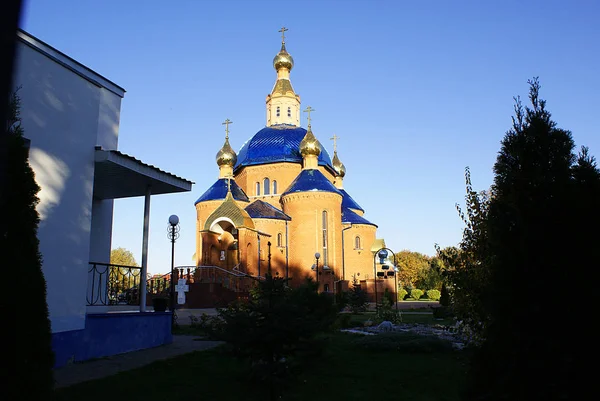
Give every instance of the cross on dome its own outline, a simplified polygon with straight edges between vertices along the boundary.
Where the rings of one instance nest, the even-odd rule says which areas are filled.
[[[228,119],[227,119],[221,124],[226,126],[226,139],[230,138],[229,137],[229,130],[228,128],[229,124],[234,123]]]
[[[335,153],[337,150],[337,139],[341,138],[335,134],[329,139],[333,140],[333,147]]]
[[[303,111],[307,113],[308,126],[310,127],[311,125],[311,120],[310,113],[316,110],[309,106]]]
[[[281,32],[282,38],[282,44],[285,44],[285,32],[289,30],[285,27],[283,27],[277,32]]]

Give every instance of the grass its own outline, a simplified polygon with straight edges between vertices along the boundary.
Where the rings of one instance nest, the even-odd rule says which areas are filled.
[[[384,338],[383,346],[376,346],[376,339],[336,332],[329,337],[326,350],[301,372],[294,372],[287,381],[287,387],[280,399],[293,401],[308,400],[388,400],[409,399],[413,401],[458,400],[461,386],[464,380],[466,355],[461,352],[448,350],[430,338],[420,339],[410,335],[398,335],[394,338]],[[204,400],[237,401],[268,400],[267,387],[250,379],[246,365],[229,355],[223,346],[212,350],[191,353],[164,361],[157,361],[145,367],[97,380],[58,390],[56,394],[59,401],[125,399],[152,401],[200,399]]]

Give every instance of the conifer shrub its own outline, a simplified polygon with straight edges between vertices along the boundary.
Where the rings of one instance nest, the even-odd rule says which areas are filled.
[[[415,300],[419,300],[424,293],[422,290],[418,289],[412,289],[410,294],[413,299]]]
[[[6,230],[0,234],[4,243],[3,264],[18,275],[18,282],[27,283],[27,295],[18,299],[20,312],[15,314],[15,321],[9,325],[19,330],[16,341],[11,347],[17,350],[18,355],[15,366],[9,366],[12,372],[10,388],[5,390],[10,394],[13,390],[20,395],[25,390],[30,399],[51,399],[54,384],[53,375],[54,356],[51,345],[51,330],[48,307],[46,301],[46,284],[42,269],[42,257],[39,251],[39,243],[37,232],[40,219],[36,207],[39,201],[37,194],[40,189],[35,180],[34,173],[28,162],[28,152],[20,117],[20,99],[16,91],[10,98],[9,120],[5,124],[8,148],[7,173],[7,187],[0,190],[5,213],[4,217]]]

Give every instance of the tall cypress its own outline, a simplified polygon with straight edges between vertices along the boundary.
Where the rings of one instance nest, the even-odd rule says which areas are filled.
[[[484,308],[491,318],[484,335],[485,340],[473,360],[468,398],[479,400],[521,399],[526,400],[547,400],[570,399],[576,388],[570,380],[575,358],[574,329],[568,322],[573,306],[565,300],[564,291],[579,283],[582,276],[591,267],[578,264],[580,247],[576,239],[588,236],[583,217],[593,209],[593,202],[581,199],[583,193],[590,194],[600,181],[590,156],[577,157],[574,152],[574,142],[570,132],[557,127],[539,94],[540,83],[535,79],[530,81],[529,106],[524,107],[517,97],[512,128],[506,133],[494,167],[495,176],[488,216],[489,258],[490,273],[488,289],[490,296],[484,298]],[[585,180],[576,175],[586,176]]]
[[[28,163],[28,149],[21,124],[20,113],[20,100],[16,92],[11,95],[9,118],[5,126],[8,145],[7,186],[1,190],[5,205],[4,216],[6,227],[4,234],[5,250],[3,255],[5,264],[10,269],[5,272],[18,279],[13,285],[27,284],[27,292],[19,296],[16,302],[20,307],[15,316],[15,323],[11,324],[16,333],[16,360],[14,366],[16,377],[10,380],[9,395],[31,396],[35,399],[51,399],[53,389],[53,371],[54,357],[51,346],[51,329],[46,298],[46,284],[41,267],[42,261],[37,234],[40,219],[36,207],[39,201],[37,194],[40,189],[35,180],[33,171]]]

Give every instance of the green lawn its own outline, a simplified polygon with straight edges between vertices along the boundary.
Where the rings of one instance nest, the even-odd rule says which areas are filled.
[[[363,336],[339,333],[329,336],[327,350],[302,370],[291,375],[286,388],[280,400],[394,400],[407,399],[412,401],[459,400],[458,393],[464,379],[466,355],[458,351],[440,351],[425,345],[412,349],[410,344],[421,341],[413,336],[405,338],[403,351],[364,346]],[[121,400],[170,401],[195,399],[227,401],[269,400],[265,386],[250,379],[245,365],[226,353],[223,347],[211,350],[193,353],[163,361],[155,362],[148,366],[95,381],[84,383],[57,391],[57,400],[68,401],[83,400],[87,401],[117,399]]]

